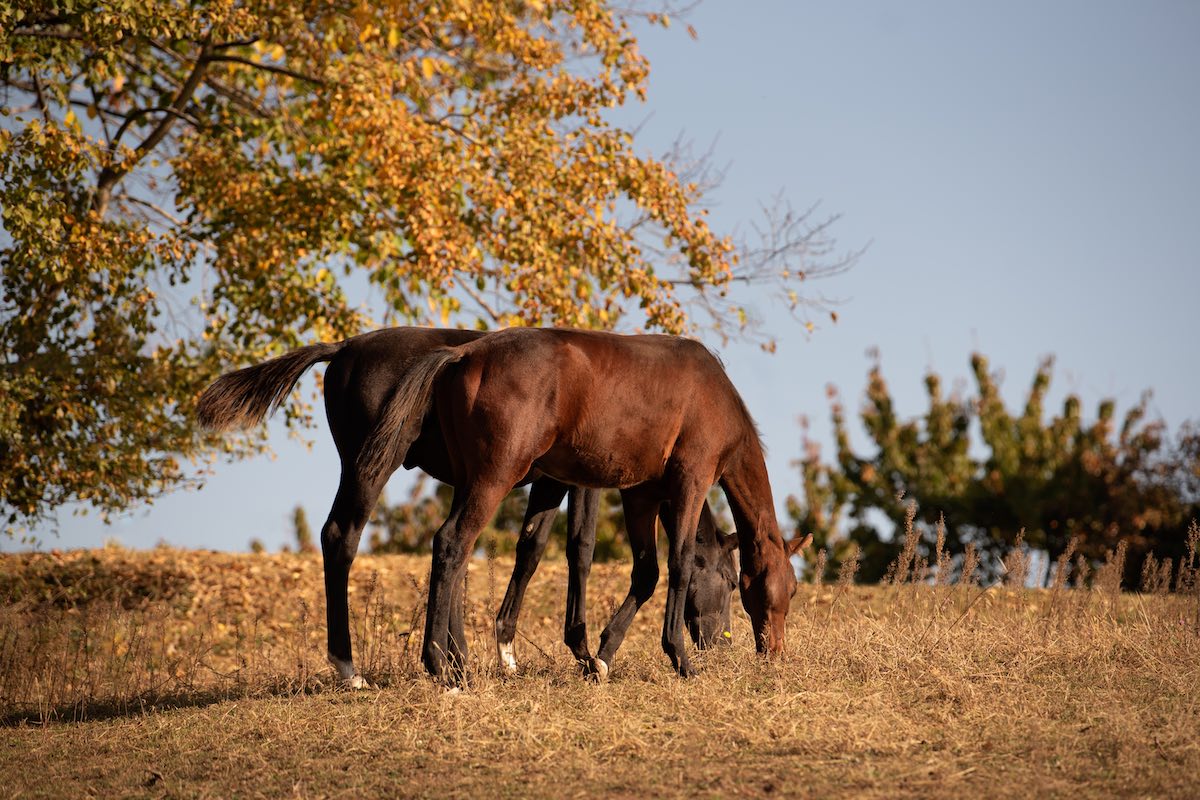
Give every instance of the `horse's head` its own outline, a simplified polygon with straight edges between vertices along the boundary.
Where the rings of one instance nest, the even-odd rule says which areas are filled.
[[[685,620],[690,635],[696,647],[702,649],[715,645],[729,644],[731,638],[730,619],[731,595],[737,584],[738,572],[734,554],[737,546],[737,537],[719,531],[709,509],[705,504],[697,532],[693,571],[686,595]]]
[[[802,538],[798,536],[778,547],[770,547],[763,553],[755,571],[750,573],[743,565],[739,586],[743,606],[750,617],[758,652],[770,655],[782,653],[784,646],[785,620],[798,583],[789,559],[812,541],[810,535]]]

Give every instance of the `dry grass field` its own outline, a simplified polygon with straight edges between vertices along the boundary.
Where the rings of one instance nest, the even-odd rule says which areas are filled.
[[[448,693],[423,676],[418,662],[426,557],[362,557],[355,565],[351,595],[358,659],[375,690],[338,691],[324,662],[320,556],[240,555],[160,549],[144,552],[109,549],[58,554],[0,556],[0,780],[8,797],[463,797],[1060,796],[1196,797],[1200,769],[1200,614],[1195,594],[1117,594],[1101,579],[1095,589],[1021,590],[970,585],[800,586],[788,621],[788,655],[772,662],[754,656],[745,617],[736,618],[732,647],[700,654],[696,680],[676,679],[658,645],[664,587],[640,615],[605,685],[584,683],[559,639],[565,591],[565,563],[547,562],[533,581],[517,644],[523,671],[512,678],[499,672],[488,631],[512,562],[479,559],[470,566],[468,618],[474,637],[468,692]],[[597,565],[591,586],[592,641],[628,584],[626,564]]]

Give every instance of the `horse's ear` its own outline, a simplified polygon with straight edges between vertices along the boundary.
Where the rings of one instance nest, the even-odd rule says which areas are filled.
[[[801,537],[797,535],[785,543],[785,548],[789,557],[796,555],[803,549],[809,546],[812,542],[813,537],[810,532],[807,536]]]
[[[737,548],[738,544],[738,537],[734,534],[729,534],[722,531],[718,528],[716,531],[719,542],[723,551],[727,552],[731,552]]]

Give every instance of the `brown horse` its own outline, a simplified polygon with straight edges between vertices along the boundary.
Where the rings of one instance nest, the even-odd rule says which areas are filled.
[[[655,521],[661,509],[670,544],[668,597],[662,644],[678,673],[693,674],[682,637],[685,592],[692,576],[695,533],[708,488],[720,482],[734,515],[741,561],[738,589],[752,624],[758,651],[773,654],[783,650],[785,617],[797,583],[778,527],[759,435],[746,408],[715,356],[695,341],[669,336],[615,334],[562,329],[508,329],[457,347],[438,349],[414,362],[386,405],[359,458],[360,471],[374,481],[401,457],[431,411],[438,418],[456,491],[449,517],[436,534],[422,657],[429,672],[446,678],[464,668],[467,648],[463,627],[461,594],[467,560],[478,535],[510,487],[534,470],[576,486],[621,486],[629,539],[635,561],[629,594],[603,633],[594,668],[604,673],[639,607],[647,600],[656,580]]]
[[[327,418],[342,464],[342,475],[333,505],[321,534],[326,593],[328,657],[342,679],[357,687],[364,684],[352,661],[347,592],[348,577],[365,524],[388,476],[401,465],[418,468],[451,485],[454,480],[435,413],[429,415],[410,440],[393,442],[395,458],[369,476],[363,474],[361,452],[396,387],[412,364],[438,347],[460,345],[480,338],[480,332],[449,329],[393,328],[369,333],[336,343],[305,346],[280,357],[224,375],[200,396],[197,412],[201,424],[214,429],[246,428],[258,424],[285,398],[303,373],[317,362],[331,362],[324,381]],[[544,475],[534,479],[517,549],[517,563],[496,622],[497,643],[503,665],[515,670],[511,647],[525,589],[543,554],[555,515],[565,495],[568,499],[569,589],[563,639],[579,661],[590,665],[586,627],[586,586],[594,547],[598,492],[570,487]],[[696,624],[711,627],[720,623],[715,619],[696,619]],[[712,600],[703,613],[719,615]],[[716,583],[708,580],[705,596],[710,597]],[[723,568],[714,564],[714,575]],[[521,483],[535,475],[522,476]]]

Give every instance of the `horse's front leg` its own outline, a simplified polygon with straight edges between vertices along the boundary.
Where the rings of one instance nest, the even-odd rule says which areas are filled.
[[[662,646],[680,677],[690,677],[695,675],[686,649],[683,624],[687,593],[694,567],[695,538],[701,507],[705,499],[703,487],[689,486],[686,490],[675,492],[670,504],[664,504],[662,510],[669,542],[668,565],[668,590],[662,638]]]
[[[658,578],[657,547],[655,525],[658,513],[658,499],[649,492],[630,489],[622,491],[627,533],[634,560],[628,594],[601,634],[599,650],[590,668],[594,677],[601,679],[607,676],[609,666],[638,610],[653,594]]]
[[[517,667],[512,645],[516,632],[518,619],[526,590],[545,550],[558,509],[568,489],[566,485],[547,477],[542,477],[532,483],[526,514],[516,548],[516,560],[511,578],[495,621],[495,630],[498,655],[501,665],[514,673]]]
[[[596,544],[596,530],[601,490],[576,487],[571,489],[568,508],[568,529],[567,554],[569,571],[566,610],[564,625],[564,641],[578,662],[586,666],[591,663],[588,641],[586,615],[586,592]]]

